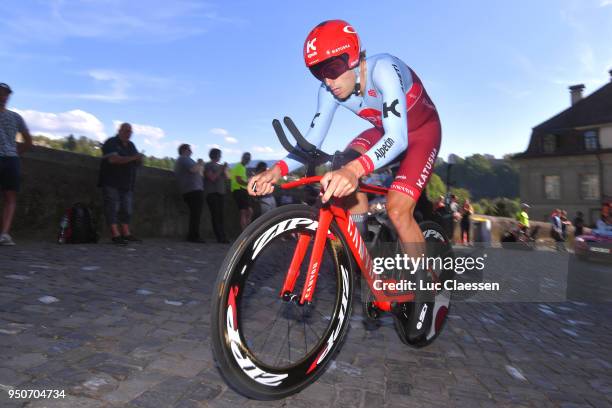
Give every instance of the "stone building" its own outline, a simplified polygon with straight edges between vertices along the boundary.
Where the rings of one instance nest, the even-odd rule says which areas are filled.
[[[520,169],[520,192],[521,200],[532,205],[531,215],[533,219],[546,220],[553,208],[567,209],[569,218],[573,219],[577,211],[583,211],[587,224],[592,224],[597,220],[602,201],[612,199],[612,70],[610,70],[611,81],[588,96],[583,97],[584,84],[569,87],[572,106],[533,128],[528,148],[525,152],[515,155],[514,158]]]

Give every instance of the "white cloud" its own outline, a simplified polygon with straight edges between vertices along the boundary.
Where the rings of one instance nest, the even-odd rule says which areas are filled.
[[[213,128],[209,130],[209,134],[210,133],[216,136],[220,136],[224,138],[225,142],[232,144],[236,144],[239,142],[237,138],[231,136],[228,130],[223,128]]]
[[[209,132],[216,135],[226,136],[230,134],[229,133],[226,129],[220,128],[211,128]]]
[[[601,7],[609,6],[612,5],[612,0],[602,0],[600,4]]]
[[[272,148],[268,146],[253,146],[253,151],[259,153],[275,153],[275,150]]]
[[[251,150],[253,153],[254,159],[278,159],[285,156],[288,153],[283,149],[278,148],[278,149],[268,146],[252,146]]]
[[[65,97],[69,97],[79,99],[94,100],[108,102],[119,102],[128,100],[127,89],[130,88],[131,84],[127,77],[122,74],[108,70],[95,69],[88,72],[86,74],[97,82],[108,84],[110,90],[100,93],[92,93],[72,94],[64,95]]]
[[[33,135],[43,135],[53,138],[61,138],[71,134],[77,136],[85,136],[102,141],[107,137],[105,132],[103,123],[94,115],[85,111],[78,109],[60,113],[41,112],[33,110],[25,110],[13,109],[23,117],[30,130]]]
[[[119,0],[102,0],[68,1],[57,0],[48,2],[37,2],[36,13],[24,13],[16,7],[3,7],[3,22],[6,22],[4,30],[7,34],[7,38],[16,43],[30,40],[45,42],[56,42],[71,38],[99,38],[105,41],[114,40],[125,40],[135,42],[167,42],[203,34],[215,26],[231,24],[243,24],[242,20],[219,15],[214,6],[207,2],[192,0],[148,0],[145,7],[139,2],[130,2]]]

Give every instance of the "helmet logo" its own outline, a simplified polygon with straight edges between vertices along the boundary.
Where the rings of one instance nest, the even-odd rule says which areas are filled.
[[[312,40],[308,41],[307,40],[306,52],[309,53],[312,49],[312,51],[316,51],[317,48],[316,47],[314,44],[317,39],[318,38],[313,38]]]
[[[344,32],[352,34],[356,34],[356,32],[352,26],[348,25],[343,28],[343,30]]]

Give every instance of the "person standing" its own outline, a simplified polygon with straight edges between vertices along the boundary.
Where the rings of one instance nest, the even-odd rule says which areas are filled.
[[[571,223],[567,217],[567,211],[562,209],[559,215],[561,221],[563,242],[567,241],[569,228],[571,225]]]
[[[251,161],[251,156],[249,152],[245,152],[242,156],[241,161],[232,168],[231,173],[231,190],[240,212],[240,221],[241,229],[243,230],[248,226],[251,221],[253,211],[250,202],[249,195],[247,191],[247,175],[246,166]]]
[[[204,166],[202,162],[196,162],[191,158],[192,152],[190,144],[181,144],[178,149],[179,156],[175,163],[174,171],[177,178],[179,189],[189,209],[189,223],[187,241],[197,243],[204,243],[200,236],[200,225],[202,209],[204,201],[203,184],[203,179],[202,174]]]
[[[226,183],[227,179],[226,175],[227,167],[227,163],[219,164],[222,154],[220,149],[214,148],[209,151],[210,162],[206,163],[204,170],[206,200],[210,211],[213,229],[215,235],[218,243],[229,243],[225,235],[224,222],[224,205],[226,190]]]
[[[596,223],[596,228],[593,230],[596,234],[608,237],[612,237],[612,215],[610,212],[610,207],[611,207],[609,203],[604,203],[602,207],[600,215],[600,219],[598,219]]]
[[[471,217],[474,211],[469,199],[466,198],[463,205],[461,213],[461,219],[460,223],[461,233],[461,242],[469,246],[470,242]]]
[[[16,245],[9,234],[16,208],[17,194],[20,189],[20,161],[19,156],[31,148],[32,144],[32,138],[26,125],[22,117],[17,113],[6,109],[7,102],[13,90],[5,83],[0,83],[0,189],[2,192],[3,210],[2,217],[2,227],[0,235],[0,245],[7,246]],[[22,136],[24,143],[17,143],[16,138],[18,131]]]
[[[556,246],[557,251],[565,251],[564,239],[563,237],[562,222],[560,217],[561,213],[561,209],[554,209],[552,213],[550,218],[551,228],[551,237],[555,240]]]
[[[102,188],[105,217],[111,231],[111,241],[118,245],[125,245],[129,242],[142,242],[132,234],[130,229],[133,207],[133,198],[137,169],[142,163],[144,156],[138,152],[135,146],[130,140],[132,133],[132,126],[128,123],[122,123],[119,128],[117,135],[106,140],[102,147],[102,158],[100,168],[98,186]]]
[[[574,220],[574,224],[575,228],[574,235],[576,237],[582,235],[583,235],[584,229],[584,217],[582,212],[577,210],[576,217]]]
[[[455,194],[451,194],[450,199],[449,208],[452,215],[452,225],[451,234],[450,238],[452,243],[456,242],[454,241],[456,226],[457,222],[461,220],[461,215],[459,209],[459,204],[457,198]]]

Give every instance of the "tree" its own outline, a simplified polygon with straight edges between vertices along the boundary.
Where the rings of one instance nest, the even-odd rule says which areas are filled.
[[[437,200],[440,196],[444,196],[446,193],[446,186],[438,174],[433,173],[428,183],[426,191],[427,196],[429,200],[433,202],[433,201]]]
[[[472,197],[471,196],[470,192],[466,189],[462,188],[452,187],[450,191],[452,195],[453,194],[457,197],[457,201],[462,204],[465,200],[465,199],[469,199]]]
[[[77,146],[77,143],[75,138],[71,133],[70,135],[66,137],[64,142],[62,146],[66,150],[71,151],[75,151]]]

